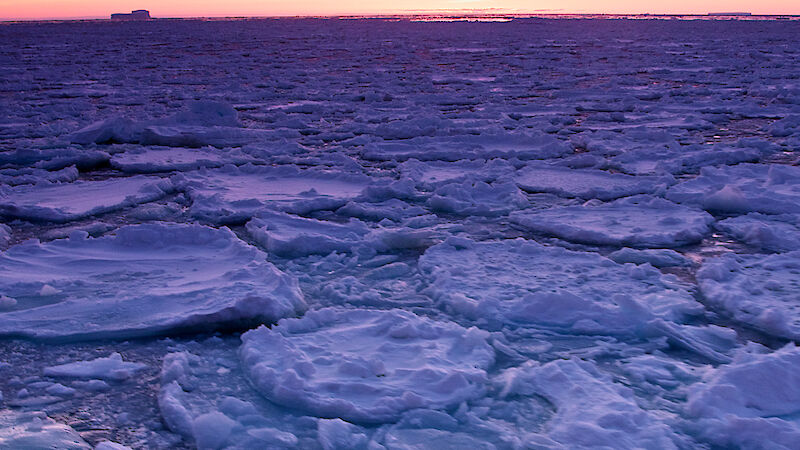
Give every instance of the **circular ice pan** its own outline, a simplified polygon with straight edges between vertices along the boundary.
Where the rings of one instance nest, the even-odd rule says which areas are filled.
[[[364,423],[381,423],[397,421],[404,411],[419,408],[446,408],[483,395],[487,378],[486,370],[494,363],[494,352],[487,340],[489,334],[476,328],[464,328],[454,323],[431,320],[405,311],[351,310],[328,308],[307,313],[303,318],[282,320],[271,329],[262,326],[243,335],[240,353],[245,371],[258,390],[272,402],[305,410],[318,417],[335,418]]]

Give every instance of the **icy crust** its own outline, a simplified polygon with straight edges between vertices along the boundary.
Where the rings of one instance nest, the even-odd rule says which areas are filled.
[[[746,215],[723,220],[716,223],[715,228],[728,234],[734,238],[747,244],[763,250],[774,252],[782,252],[800,250],[800,215],[796,214],[771,215],[765,215],[758,213],[751,213]]]
[[[359,173],[337,172],[328,172],[320,170],[301,170],[293,166],[272,168],[246,165],[241,167],[229,166],[213,170],[203,170],[186,174],[187,192],[192,201],[190,214],[196,218],[218,224],[243,223],[262,211],[275,210],[299,214],[304,214],[318,210],[334,210],[343,206],[350,200],[355,198],[373,181],[368,177]]]
[[[638,264],[644,264],[646,263],[658,268],[680,266],[691,266],[691,261],[676,251],[667,249],[651,249],[641,250],[629,248],[623,248],[608,255],[609,259],[621,264],[629,263]]]
[[[574,242],[599,245],[626,246],[644,248],[664,248],[677,247],[701,241],[710,231],[710,226],[714,221],[713,217],[704,211],[678,205],[660,198],[645,196],[637,196],[595,206],[576,206],[515,212],[510,215],[511,221],[529,230],[554,236]]]
[[[211,147],[194,149],[188,148],[150,147],[135,149],[129,149],[124,152],[115,154],[111,159],[111,166],[126,173],[150,173],[174,171],[187,171],[202,168],[210,168],[219,167],[229,164],[241,165],[253,161],[253,158],[236,149],[215,149]]]
[[[11,449],[52,449],[75,450],[90,450],[94,448],[86,442],[74,429],[67,425],[55,421],[42,412],[20,412],[5,408],[0,411],[0,448]]]
[[[800,349],[793,343],[771,353],[746,348],[739,351],[732,362],[707,372],[702,381],[689,387],[686,409],[690,422],[686,427],[695,432],[700,440],[719,447],[792,449],[800,440],[800,358]]]
[[[260,133],[256,130],[249,130],[241,127],[236,111],[230,105],[211,101],[198,101],[189,105],[187,110],[166,118],[137,122],[121,117],[112,118],[92,124],[68,136],[71,142],[79,144],[136,143],[144,145],[155,145],[175,147],[196,147],[211,146],[220,148],[241,146],[257,139]]]
[[[0,247],[4,248],[4,247],[8,245],[11,240],[12,234],[12,229],[8,226],[4,224],[0,223]]]
[[[704,167],[697,178],[680,183],[670,188],[665,197],[676,202],[699,206],[706,210],[727,213],[743,213],[758,212],[768,214],[800,213],[800,167],[783,165],[747,164],[740,164],[735,166],[711,167]]]
[[[87,169],[109,162],[110,155],[105,152],[94,150],[71,148],[43,149],[25,148],[7,152],[0,152],[0,167],[19,168],[32,168],[42,170],[57,171],[74,165],[79,169]]]
[[[390,161],[405,161],[411,159],[423,161],[454,161],[470,159],[515,158],[524,160],[556,158],[565,156],[572,152],[571,146],[565,141],[543,133],[525,134],[503,133],[483,133],[476,135],[467,135],[434,137],[414,135],[388,135],[383,137],[393,139],[366,144],[361,151],[361,156],[367,160]]]
[[[648,411],[639,406],[632,390],[628,387],[615,382],[607,375],[601,373],[593,363],[576,359],[554,361],[544,364],[528,362],[521,366],[509,369],[500,374],[495,382],[501,387],[500,398],[516,395],[528,397],[539,396],[547,400],[555,409],[555,415],[549,419],[544,428],[544,437],[551,439],[551,443],[528,435],[527,439],[534,448],[537,441],[545,448],[559,447],[559,443],[566,448],[649,448],[676,449],[688,444],[683,437],[671,429],[669,422],[675,416],[663,411]]]
[[[434,161],[424,162],[412,159],[399,165],[398,169],[403,177],[428,190],[434,190],[443,185],[454,183],[462,183],[468,181],[481,181],[489,183],[512,175],[515,169],[508,161],[501,159],[493,159],[488,161],[480,160],[466,160],[451,162]]]
[[[432,295],[446,310],[466,317],[490,328],[506,326],[531,326],[557,329],[568,333],[618,335],[644,335],[654,319],[670,321],[701,313],[703,309],[681,283],[649,266],[620,265],[597,254],[571,251],[556,247],[545,247],[532,241],[518,240],[478,243],[460,238],[450,238],[443,243],[428,249],[419,261],[419,268],[429,281]]]
[[[797,300],[800,283],[800,251],[765,256],[759,255],[727,255],[705,261],[696,275],[701,291],[710,303],[727,311],[734,319],[773,335],[793,339],[800,339],[800,304]]]
[[[118,353],[113,353],[109,357],[96,359],[87,361],[80,361],[54,366],[47,367],[42,371],[45,376],[57,377],[80,378],[103,379],[121,381],[129,378],[139,371],[147,366],[144,364],[123,361],[122,356]]]
[[[506,215],[515,210],[529,206],[529,202],[525,196],[513,182],[497,182],[490,184],[480,181],[475,182],[465,181],[466,182],[449,184],[438,187],[426,204],[434,211],[467,216],[479,216],[494,217]]]
[[[246,224],[246,228],[256,241],[267,249],[269,253],[284,257],[298,257],[316,254],[325,255],[335,252],[352,252],[361,249],[368,249],[379,252],[401,249],[425,248],[432,245],[432,232],[425,230],[417,230],[403,227],[383,228],[371,228],[358,219],[351,219],[346,223],[338,223],[305,218],[277,212],[264,212]]]
[[[515,177],[516,183],[524,190],[531,192],[544,192],[572,198],[608,200],[639,194],[653,194],[664,191],[666,187],[675,183],[675,179],[671,175],[655,176],[636,176],[591,169],[574,169],[538,164],[534,164],[520,170]]]
[[[168,353],[163,359],[158,396],[159,411],[168,428],[199,448],[251,449],[256,448],[300,448],[307,447],[316,431],[316,422],[312,419],[303,420],[275,407],[266,410],[263,405],[256,405],[254,401],[265,403],[249,385],[238,369],[235,351],[220,351],[204,342],[203,357],[186,351]]]
[[[33,240],[14,246],[0,255],[0,282],[2,294],[17,302],[0,315],[0,335],[59,340],[103,339],[158,335],[193,328],[210,329],[243,321],[269,323],[304,310],[305,304],[295,280],[265,261],[266,255],[241,241],[228,229],[218,230],[201,226],[154,223],[122,227],[110,236],[87,238],[85,233],[76,232],[68,239],[43,243]]]
[[[318,417],[336,418],[365,423],[395,422],[404,411],[419,408],[448,408],[483,394],[487,380],[486,370],[494,363],[494,351],[487,342],[489,334],[474,328],[466,329],[450,322],[442,322],[420,317],[402,310],[374,311],[329,308],[310,312],[300,319],[283,320],[271,329],[261,327],[243,334],[240,355],[245,371],[258,390],[270,400],[283,405],[305,410]]]
[[[63,223],[87,217],[101,214],[160,199],[176,190],[176,185],[171,179],[148,176],[136,176],[124,178],[115,178],[99,181],[79,181],[61,184],[42,184],[9,188],[0,187],[0,216],[29,220]]]
[[[0,169],[0,184],[4,184],[14,186],[28,184],[39,184],[72,182],[78,179],[79,173],[76,167],[71,166],[60,170],[54,171],[32,168],[8,169]]]

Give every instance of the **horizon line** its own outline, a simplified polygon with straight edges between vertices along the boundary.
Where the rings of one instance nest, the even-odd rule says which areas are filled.
[[[501,8],[469,9],[442,9],[424,10],[403,10],[378,14],[356,13],[338,14],[302,15],[256,15],[252,14],[232,15],[182,16],[152,17],[148,20],[175,20],[228,19],[326,19],[349,18],[377,19],[386,18],[411,18],[421,16],[436,16],[442,18],[470,18],[494,17],[533,18],[544,16],[632,16],[655,17],[736,17],[744,18],[765,17],[800,17],[800,14],[760,14],[743,11],[733,12],[722,12],[711,11],[704,13],[620,13],[578,12],[558,12],[558,10],[535,10],[528,12],[500,12]],[[0,17],[0,22],[4,23],[25,22],[67,22],[90,21],[112,21],[110,13],[104,16],[77,16],[33,18],[8,18]]]

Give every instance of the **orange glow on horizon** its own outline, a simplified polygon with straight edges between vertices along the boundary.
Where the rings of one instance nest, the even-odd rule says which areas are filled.
[[[506,0],[502,1],[478,0],[376,0],[365,6],[365,2],[354,0],[297,0],[293,2],[270,0],[229,0],[224,2],[208,0],[40,0],[0,0],[0,20],[66,19],[71,18],[108,18],[111,13],[126,12],[137,9],[148,9],[154,18],[185,17],[297,16],[358,15],[405,14],[419,11],[430,12],[441,10],[453,11],[482,10],[500,13],[548,13],[661,14],[705,14],[711,12],[749,12],[755,14],[778,15],[800,15],[800,3],[795,0],[767,0],[756,3],[750,0],[712,0],[705,2],[682,0],[651,2],[647,3],[631,0],[609,0],[601,7],[587,0],[545,0],[534,2],[527,0]]]

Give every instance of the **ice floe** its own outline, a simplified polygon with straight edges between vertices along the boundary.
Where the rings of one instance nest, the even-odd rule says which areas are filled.
[[[571,251],[556,247],[545,247],[532,241],[516,240],[493,242],[475,242],[458,238],[450,238],[443,243],[428,249],[419,261],[420,269],[430,281],[432,293],[447,311],[467,317],[479,324],[493,328],[513,325],[551,328],[573,333],[644,335],[649,322],[655,319],[678,320],[701,313],[704,308],[692,298],[686,287],[649,266],[620,265],[597,254]]]
[[[262,327],[242,335],[241,359],[247,374],[258,390],[272,401],[306,411],[319,417],[332,418],[337,417],[356,422],[379,423],[395,421],[403,411],[419,408],[448,408],[481,395],[487,382],[486,371],[494,360],[494,352],[487,342],[488,333],[474,328],[467,329],[450,322],[435,321],[400,310],[377,311],[367,310],[324,309],[307,313],[302,319],[284,320],[271,329]]]
[[[125,177],[96,181],[78,181],[60,184],[44,184],[6,188],[0,187],[0,216],[37,221],[57,222],[61,223],[118,210],[128,207],[157,200],[175,191],[175,185],[171,179],[146,176]]]
[[[800,268],[800,252],[794,251],[786,253],[773,255],[736,255],[730,254],[706,260],[697,273],[698,282],[701,290],[708,302],[744,324],[774,335],[794,339],[800,338],[800,305],[797,301],[797,291],[800,286],[800,279],[797,275]]]
[[[510,221],[526,229],[580,243],[648,248],[666,248],[677,247],[698,242],[710,232],[710,226],[714,220],[712,216],[703,211],[679,205],[660,198],[645,196],[637,196],[603,204],[520,211],[511,214]]]
[[[675,179],[668,175],[660,176],[635,176],[590,169],[577,170],[554,166],[532,165],[520,170],[515,178],[516,183],[523,189],[530,192],[544,192],[556,194],[565,197],[575,197],[583,199],[590,199],[611,200],[636,194],[655,193],[663,191],[666,187],[675,183]]]
[[[303,311],[305,304],[294,280],[264,260],[266,255],[241,241],[227,229],[217,230],[196,225],[154,224],[124,226],[113,234],[97,238],[88,238],[85,233],[75,232],[70,238],[43,243],[33,240],[15,246],[0,255],[0,278],[4,295],[15,300],[16,305],[0,314],[0,335],[46,339],[88,339],[119,338],[165,334],[175,331],[200,328],[209,329],[238,323],[271,322]]]

